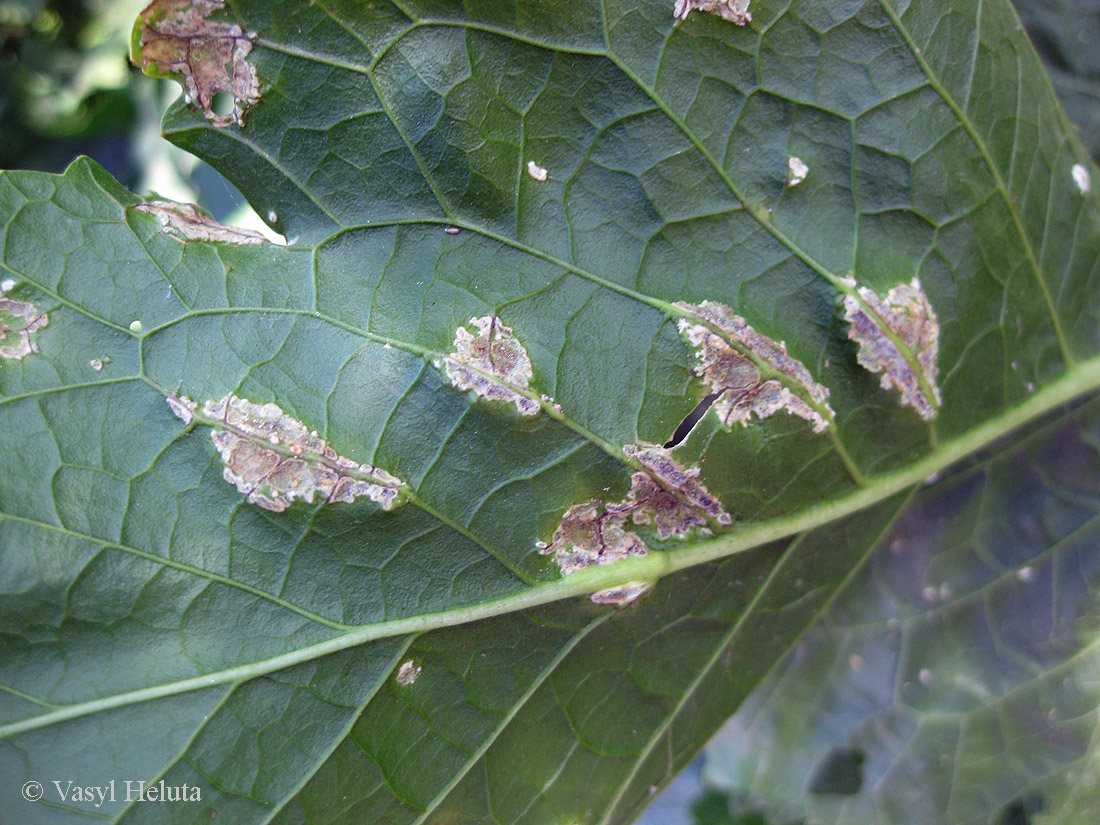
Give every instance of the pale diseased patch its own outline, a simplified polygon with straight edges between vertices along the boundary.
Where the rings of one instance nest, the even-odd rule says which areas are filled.
[[[538,165],[535,161],[532,160],[527,163],[527,171],[530,177],[537,181],[542,182],[546,181],[548,177],[548,173],[546,169]]]
[[[416,664],[411,660],[407,660],[400,665],[396,676],[396,680],[399,685],[406,686],[412,686],[417,680],[422,670],[421,666]]]
[[[223,476],[252,502],[268,510],[281,512],[297,499],[311,503],[316,495],[329,502],[350,502],[364,495],[389,510],[400,504],[405,485],[401,480],[380,469],[339,455],[315,432],[309,431],[303,423],[289,416],[273,403],[259,405],[230,394],[218,401],[208,400],[199,411],[195,403],[185,397],[169,395],[168,402],[174,413],[189,425],[195,420],[212,427],[212,440],[224,463]]]
[[[751,14],[748,10],[750,0],[676,0],[674,7],[674,16],[680,20],[686,19],[692,11],[696,10],[721,16],[726,21],[743,26],[752,20]]]
[[[790,357],[784,345],[757,332],[728,306],[717,302],[705,301],[697,305],[677,303],[677,307],[703,319],[722,332],[718,335],[709,327],[684,318],[679,320],[679,330],[696,350],[696,372],[713,391],[722,393],[711,407],[727,427],[738,421],[746,427],[754,414],[763,420],[781,409],[811,422],[813,431],[819,433],[828,427],[833,412],[827,402],[830,390],[815,381],[807,368],[799,361]],[[828,418],[776,378],[762,380],[760,371],[746,353],[751,353],[799,388],[828,413]]]
[[[593,603],[607,605],[619,606],[632,603],[651,589],[651,583],[645,582],[632,582],[592,593],[589,598]]]
[[[38,310],[33,304],[17,301],[8,297],[4,294],[0,294],[0,359],[11,360],[20,360],[39,351],[35,339],[35,334],[49,323],[48,314]],[[10,283],[4,293],[14,287],[14,283]]]
[[[589,566],[610,564],[630,556],[645,556],[649,551],[648,545],[627,525],[650,525],[661,539],[673,537],[682,538],[695,529],[709,535],[708,516],[724,526],[733,521],[717,500],[697,481],[698,469],[684,469],[659,447],[652,445],[626,445],[623,453],[637,459],[648,471],[633,473],[631,490],[621,502],[607,503],[597,498],[571,507],[563,516],[550,544],[538,544],[539,553],[553,555],[563,574],[569,574]]]
[[[224,0],[154,0],[139,16],[133,36],[133,59],[147,74],[175,79],[184,87],[186,100],[198,103],[207,119],[215,126],[243,125],[245,112],[260,100],[260,90],[255,68],[245,60],[253,47],[253,36],[234,23],[207,20],[212,13],[225,7]],[[232,110],[222,116],[213,110],[216,94],[230,95],[233,100]]]
[[[567,575],[589,566],[610,564],[632,555],[643,556],[648,554],[649,548],[636,534],[625,529],[626,515],[608,513],[599,499],[593,499],[586,503],[572,506],[563,516],[550,544],[540,548],[540,553],[553,555],[563,574]]]
[[[223,226],[192,204],[177,203],[168,201],[155,200],[136,205],[136,210],[156,216],[161,223],[163,231],[192,241],[223,242],[242,244],[257,244],[266,243],[266,237],[249,229]]]
[[[1072,168],[1071,173],[1077,187],[1082,195],[1086,195],[1091,191],[1092,185],[1091,177],[1086,167],[1081,164],[1075,164]]]
[[[446,375],[453,385],[460,390],[472,390],[480,397],[513,403],[522,415],[535,416],[541,409],[539,402],[522,394],[530,389],[529,382],[533,376],[532,365],[525,348],[513,335],[512,329],[503,325],[497,316],[486,316],[479,318],[471,318],[469,322],[476,330],[476,335],[464,326],[456,330],[454,344],[455,351],[444,358]]]
[[[694,507],[719,523],[725,525],[731,524],[732,520],[721,504],[697,479],[700,472],[699,468],[685,468],[673,459],[665,449],[657,445],[639,444],[625,445],[623,449],[624,454],[637,460],[644,466],[660,485],[678,493]]]
[[[941,402],[940,392],[936,385],[939,327],[936,315],[918,279],[914,278],[910,283],[895,286],[883,299],[867,287],[858,287],[858,299],[850,294],[844,296],[845,319],[850,322],[849,338],[859,344],[858,362],[871,372],[882,373],[881,386],[887,389],[895,387],[901,392],[903,403],[913,407],[925,421],[934,418]],[[885,330],[891,331],[911,352],[919,365],[921,375],[917,375],[910,363]],[[849,278],[844,281],[849,287],[857,287],[854,279]]]
[[[788,188],[792,188],[804,181],[809,171],[809,167],[801,159],[796,156],[791,156],[788,161],[788,179],[787,184]]]
[[[5,293],[9,292],[14,288],[16,283],[14,279],[9,278],[2,281],[0,281],[0,293]]]
[[[171,392],[166,399],[169,406],[173,413],[189,427],[194,421],[194,414],[197,408],[197,403],[185,396],[178,396]]]

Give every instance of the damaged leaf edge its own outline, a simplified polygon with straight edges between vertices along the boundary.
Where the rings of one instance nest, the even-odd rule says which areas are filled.
[[[227,226],[215,220],[197,205],[157,199],[135,204],[127,208],[156,218],[160,223],[162,232],[185,243],[191,241],[214,243],[231,243],[239,245],[257,245],[269,242],[267,238],[258,232],[240,227]]]
[[[218,128],[234,123],[243,128],[245,114],[261,100],[262,92],[255,67],[246,60],[253,48],[257,35],[242,29],[239,24],[208,20],[209,15],[225,8],[225,0],[154,0],[139,13],[131,30],[130,43],[130,61],[149,77],[173,80],[182,87],[186,104],[197,102],[206,120]],[[167,41],[173,38],[204,41],[232,41],[232,45],[221,43],[222,48],[232,49],[222,55],[221,65],[211,66],[212,74],[201,82],[195,79],[195,68],[188,53],[187,66],[173,69],[170,51],[159,58],[148,53],[150,45],[158,40]],[[158,24],[163,25],[171,14],[184,15],[189,13],[191,18],[182,17],[177,22],[196,27],[194,32],[171,33],[157,28]],[[226,117],[213,112],[214,96],[219,93],[230,94],[233,99],[233,109]],[[205,26],[206,30],[200,32],[197,26]],[[226,71],[226,66],[231,66],[231,73]]]

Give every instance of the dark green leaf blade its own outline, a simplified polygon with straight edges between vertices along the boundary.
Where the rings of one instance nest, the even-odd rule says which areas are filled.
[[[1005,3],[951,11],[932,3],[763,6],[746,29],[698,12],[677,24],[669,2],[314,4],[245,0],[214,16],[246,41],[264,92],[235,125],[214,126],[184,102],[165,121],[170,137],[220,167],[290,241],[289,246],[180,237],[91,163],[76,162],[63,177],[9,173],[0,180],[3,283],[50,316],[28,358],[0,363],[0,553],[9,576],[2,603],[4,775],[38,780],[55,771],[56,740],[73,742],[68,768],[90,777],[198,782],[203,806],[113,805],[111,818],[195,821],[218,811],[239,821],[628,821],[813,622],[919,480],[1100,381],[1095,301],[1100,204],[1072,168],[1092,174]],[[709,417],[675,453],[737,518],[713,540],[665,541],[641,528],[655,552],[564,578],[540,550],[569,508],[594,498],[621,501],[639,464],[623,446],[665,441],[706,392],[677,326],[683,306],[710,300],[728,304],[797,357],[829,390],[838,421],[821,436],[785,413],[729,432]],[[207,425],[176,419],[165,400],[215,401],[229,394],[277,406],[357,467],[376,467],[405,481],[409,502],[390,512],[367,500],[263,510],[227,482]],[[836,306],[849,274],[881,293],[918,275],[940,320],[942,411],[927,424],[860,366]],[[442,363],[463,324],[498,317],[529,351],[535,419],[454,389]],[[621,611],[558,599],[664,576],[646,603]],[[56,799],[23,810],[41,822],[78,820],[93,807]],[[122,753],[142,724],[154,731],[139,758],[94,761],[99,743]],[[789,158],[808,162],[807,180],[788,187]]]

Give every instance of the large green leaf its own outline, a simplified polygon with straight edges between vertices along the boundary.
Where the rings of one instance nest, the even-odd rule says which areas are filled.
[[[0,773],[18,823],[86,821],[373,822],[625,822],[681,767],[819,616],[926,477],[1067,399],[1099,386],[1100,200],[1082,181],[1096,178],[1007,3],[761,3],[745,28],[697,10],[678,23],[670,2],[288,3],[254,0],[213,15],[246,42],[262,95],[230,125],[213,125],[195,102],[176,105],[164,124],[170,138],[219,167],[291,243],[186,240],[86,160],[59,176],[11,172],[0,177],[5,298],[49,316],[25,337],[38,351],[0,361],[0,551],[3,555]],[[724,303],[790,351],[829,392],[836,418],[822,434],[785,412],[726,431],[709,415],[673,453],[735,518],[712,538],[666,539],[638,528],[654,552],[565,576],[539,549],[574,505],[622,499],[641,463],[624,445],[665,442],[706,392],[676,322],[703,300]],[[368,500],[263,510],[227,483],[205,417],[185,427],[165,399],[217,400],[229,394],[278,407],[320,434],[337,454],[404,479],[404,505],[388,511]],[[939,413],[927,422],[860,364],[837,304],[851,276],[880,295],[918,276],[939,319]],[[529,399],[547,398],[538,417],[456,390],[439,364],[467,319],[493,316],[512,329],[533,363]],[[201,803],[125,802],[126,779],[199,787]],[[618,610],[571,596],[661,578],[644,603]],[[60,800],[69,779],[82,788],[117,781],[114,800]],[[43,783],[44,800],[25,804],[14,795],[29,780]],[[788,187],[791,155],[810,167],[804,182]]]

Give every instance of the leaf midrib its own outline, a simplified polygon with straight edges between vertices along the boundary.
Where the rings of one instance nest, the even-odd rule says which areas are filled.
[[[682,569],[736,553],[818,527],[858,511],[924,480],[1015,428],[1052,409],[1100,386],[1100,356],[1076,363],[1074,371],[1044,387],[1021,404],[969,431],[966,435],[944,443],[936,453],[907,468],[875,479],[873,486],[860,489],[843,498],[811,507],[793,517],[731,530],[727,535],[676,550],[629,558],[604,567],[592,567],[502,599],[436,613],[414,616],[360,627],[328,640],[274,657],[196,677],[80,703],[0,727],[0,739],[105,710],[179,694],[206,687],[254,678],[377,639],[468,623],[637,581],[653,581]],[[151,561],[166,561],[155,556]]]

